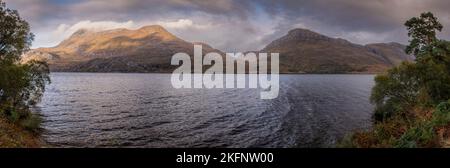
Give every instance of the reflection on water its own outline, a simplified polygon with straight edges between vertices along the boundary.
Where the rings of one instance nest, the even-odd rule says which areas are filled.
[[[170,83],[170,74],[59,73],[52,73],[52,82],[38,106],[44,119],[44,138],[50,145],[66,147],[330,147],[346,134],[356,129],[365,129],[369,127],[372,108],[368,100],[373,82],[373,75],[280,75],[280,93],[278,99],[268,100],[260,100],[260,90],[250,89],[173,89]]]

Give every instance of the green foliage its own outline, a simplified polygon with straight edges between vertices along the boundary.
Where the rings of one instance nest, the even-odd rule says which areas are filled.
[[[9,115],[9,119],[14,122],[18,122],[20,120],[21,116],[20,112],[15,110],[11,110]]]
[[[374,117],[375,121],[381,121],[393,115],[395,112],[403,110],[405,106],[406,107],[416,103],[416,98],[419,93],[418,70],[416,64],[412,63],[404,62],[399,66],[389,70],[387,74],[375,76],[375,80],[376,84],[372,90],[371,100],[376,106]]]
[[[372,103],[376,105],[374,117],[375,121],[382,121],[388,118],[397,112],[407,110],[407,107],[418,104],[426,106],[433,106],[443,101],[450,99],[450,42],[437,39],[435,30],[442,31],[442,26],[433,15],[433,13],[424,13],[418,18],[414,17],[405,23],[409,31],[408,35],[411,37],[410,44],[406,50],[406,52],[415,54],[417,59],[416,62],[410,63],[406,62],[396,67],[391,69],[385,74],[376,76],[375,81],[376,84],[372,91],[371,99]]]
[[[33,39],[33,34],[30,32],[28,23],[20,17],[17,11],[6,8],[5,3],[0,0],[0,112],[12,121],[18,123],[23,123],[23,126],[30,128],[37,128],[40,120],[29,111],[29,107],[39,102],[45,90],[45,85],[50,82],[49,73],[49,69],[47,63],[38,61],[32,61],[25,63],[20,62],[21,55],[30,48],[31,43]]]
[[[395,115],[386,120],[375,124],[372,130],[365,132],[357,132],[350,137],[343,140],[337,147],[362,147],[366,148],[373,147],[380,147],[387,148],[385,147],[406,148],[431,147],[440,147],[442,143],[440,140],[441,136],[437,133],[439,129],[447,129],[450,125],[450,99],[448,101],[441,103],[433,110],[417,109],[409,111],[409,113],[415,113],[415,115],[403,116],[405,115]]]
[[[435,140],[436,136],[433,125],[431,123],[427,122],[428,123],[418,123],[416,124],[418,125],[408,129],[399,139],[395,141],[394,146],[394,147],[401,148],[415,148],[423,146],[427,146]]]
[[[407,27],[411,41],[405,52],[416,55],[416,62],[405,62],[398,66],[391,69],[386,73],[375,77],[375,85],[372,91],[371,102],[376,106],[373,118],[375,122],[372,130],[365,132],[358,132],[353,135],[351,139],[351,143],[345,141],[345,144],[351,144],[357,147],[397,147],[404,148],[427,147],[440,147],[445,138],[450,139],[450,137],[443,137],[442,131],[448,131],[450,128],[450,42],[443,40],[439,40],[436,36],[436,31],[441,31],[443,27],[432,13],[427,12],[420,15],[409,20],[405,24]]]
[[[450,100],[446,101],[448,102],[444,102],[440,104],[436,107],[436,109],[433,114],[433,118],[431,122],[432,122],[433,125],[439,127],[446,126],[450,121]]]
[[[20,17],[19,13],[15,10],[8,9],[5,3],[0,0],[0,60],[10,62],[14,62],[19,60],[22,53],[29,49],[34,38],[34,35],[29,31],[30,27],[28,23]]]
[[[435,144],[438,140],[437,139],[436,128],[444,127],[450,124],[450,100],[446,101],[448,102],[444,102],[438,105],[434,111],[431,119],[423,121],[419,121],[411,128],[406,131],[396,142],[395,147],[411,148],[415,147],[430,146],[439,146]]]
[[[20,122],[20,125],[24,127],[26,129],[35,132],[40,129],[40,125],[42,121],[41,117],[35,114],[29,114],[31,115]]]
[[[412,37],[411,38],[410,43],[407,47],[406,52],[409,54],[419,55],[423,52],[432,49],[430,45],[437,40],[436,35],[436,30],[441,31],[443,27],[441,23],[437,19],[431,12],[421,13],[420,17],[415,17],[407,21],[405,25],[408,31],[408,36]]]
[[[425,62],[421,63],[417,63],[418,65],[418,69],[420,73],[420,78],[419,78],[421,86],[422,91],[422,95],[426,96],[427,99],[423,99],[422,102],[426,104],[432,105],[436,105],[439,103],[450,99],[450,71],[448,71],[447,65],[441,62],[437,62],[431,59]],[[450,54],[446,56],[450,58]]]

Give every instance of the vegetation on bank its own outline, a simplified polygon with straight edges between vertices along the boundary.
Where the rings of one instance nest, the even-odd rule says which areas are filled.
[[[24,147],[29,148],[34,148],[46,146],[45,145],[41,139],[39,134],[35,132],[29,131],[24,130],[24,128],[10,121],[5,118],[0,118],[0,148],[20,148]]]
[[[441,31],[443,27],[432,13],[428,12],[420,15],[409,20],[405,23],[410,38],[410,43],[406,50],[407,54],[412,54],[416,56],[416,62],[405,62],[398,66],[389,70],[387,73],[379,75],[375,77],[375,85],[372,91],[371,102],[376,106],[373,117],[373,130],[357,132],[344,140],[339,146],[344,147],[361,147],[365,148],[380,147],[450,147],[450,42],[436,38],[436,31]]]
[[[30,31],[29,24],[19,16],[18,12],[7,8],[5,3],[0,0],[0,147],[37,147],[39,141],[37,137],[40,126],[40,117],[30,111],[30,107],[39,102],[45,90],[45,85],[50,82],[48,65],[44,62],[32,61],[25,63],[21,63],[21,55],[29,49],[33,40],[34,36]]]

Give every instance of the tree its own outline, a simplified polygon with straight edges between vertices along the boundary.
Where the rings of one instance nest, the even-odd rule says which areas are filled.
[[[413,63],[404,63],[388,71],[386,74],[378,75],[375,79],[376,84],[372,90],[371,101],[376,105],[374,118],[378,121],[382,121],[391,116],[396,112],[408,110],[407,108],[417,104],[428,106],[433,106],[450,99],[450,42],[436,38],[436,31],[441,31],[443,27],[432,13],[428,12],[420,14],[420,17],[415,17],[409,20],[405,24],[410,38],[410,43],[406,49],[406,53],[416,55],[416,61]]]
[[[5,3],[0,0],[0,61],[5,62],[14,62],[19,60],[21,55],[27,50],[28,50],[32,43],[34,36],[30,31],[30,27],[28,23],[20,17],[19,13],[15,10],[8,9]]]
[[[406,25],[409,33],[407,34],[411,37],[410,44],[406,50],[409,54],[413,54],[417,57],[416,62],[417,66],[420,70],[420,78],[421,88],[423,95],[427,96],[427,104],[435,105],[441,102],[448,100],[450,97],[450,42],[436,38],[437,31],[442,31],[443,26],[432,13],[429,12],[420,14],[420,17],[415,17],[409,20],[404,24]]]
[[[421,13],[420,17],[414,17],[407,21],[405,25],[408,31],[408,36],[411,37],[410,43],[406,49],[406,53],[411,54],[415,54],[413,55],[419,56],[423,54],[423,52],[432,51],[432,44],[437,41],[436,35],[436,31],[442,31],[443,26],[431,12]]]
[[[46,84],[50,83],[49,70],[47,63],[39,61],[30,61],[26,63],[20,63],[21,55],[29,49],[33,40],[33,35],[30,31],[29,24],[21,18],[18,12],[7,8],[5,3],[0,0],[0,114],[16,122],[22,121],[34,117],[28,108],[41,100],[40,99],[44,93]],[[35,122],[26,122],[29,123],[37,123]]]
[[[409,37],[411,38],[410,43],[406,50],[407,54],[414,54],[417,59],[413,62],[404,62],[400,65],[389,70],[384,74],[377,75],[375,78],[375,85],[372,91],[371,102],[375,105],[374,122],[373,129],[368,131],[361,132],[357,132],[351,137],[350,141],[344,141],[344,145],[362,147],[398,147],[402,148],[419,147],[440,147],[447,142],[450,136],[441,133],[450,131],[450,42],[436,38],[436,31],[441,31],[443,27],[432,13],[428,12],[409,20],[404,24],[407,28]]]

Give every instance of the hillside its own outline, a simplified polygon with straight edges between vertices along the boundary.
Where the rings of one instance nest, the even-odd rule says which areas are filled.
[[[203,54],[214,51],[225,55],[220,51],[204,43],[187,42],[177,37],[158,25],[146,26],[136,30],[119,29],[97,32],[81,29],[55,47],[49,48],[40,48],[29,52],[23,57],[25,61],[32,59],[43,59],[48,61],[52,71],[89,72],[170,72],[177,67],[170,65],[171,56],[179,52],[185,52],[193,57],[193,44],[203,44]],[[343,39],[331,38],[306,29],[294,29],[284,36],[272,42],[259,52],[280,52],[280,73],[376,73],[381,72],[403,61],[412,61],[413,57],[405,54],[403,45],[396,43],[383,43],[363,45],[355,44]]]
[[[410,61],[414,58],[405,54],[404,51],[405,46],[397,43],[360,45],[352,43],[343,39],[331,38],[306,29],[294,29],[284,36],[274,41],[265,47],[261,52],[276,52],[280,53],[280,71],[286,73],[375,73],[384,71],[388,68],[398,64],[402,61]]]
[[[56,46],[51,48],[41,48],[31,51],[24,56],[24,60],[35,59],[43,59],[48,61],[52,71],[90,72],[168,72],[174,69],[170,64],[171,56],[179,52],[185,52],[192,56],[194,43],[185,41],[177,37],[170,33],[162,27],[157,25],[143,27],[137,30],[119,29],[97,32],[82,29],[74,33],[73,35]],[[218,51],[203,43],[203,48],[204,52]]]

